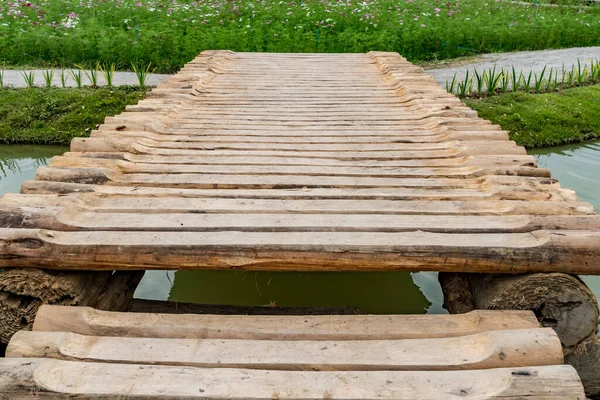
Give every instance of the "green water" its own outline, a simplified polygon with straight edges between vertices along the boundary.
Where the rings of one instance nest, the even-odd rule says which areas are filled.
[[[355,307],[366,313],[445,313],[442,304],[442,295],[435,272],[413,273],[391,272],[357,273],[347,272],[299,273],[295,272],[285,273],[228,271],[148,271],[135,294],[139,298],[211,304],[295,306],[300,307]],[[600,142],[587,144],[560,147],[531,151],[538,159],[540,166],[551,169],[554,176],[560,180],[563,187],[575,189],[582,201],[588,201],[600,210]],[[46,164],[49,157],[64,152],[67,148],[40,146],[0,146],[0,195],[9,192],[18,192],[22,181],[33,178],[37,167]],[[582,277],[596,294],[600,295],[600,277]]]
[[[558,179],[562,187],[576,190],[579,200],[591,203],[599,213],[600,209],[600,141],[587,143],[532,150],[528,152],[537,158],[539,166],[550,169],[553,177]],[[581,276],[600,301],[600,275],[596,276]]]

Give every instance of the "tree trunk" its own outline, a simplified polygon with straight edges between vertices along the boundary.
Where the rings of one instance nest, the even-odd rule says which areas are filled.
[[[6,269],[0,273],[0,342],[7,343],[16,331],[24,329],[30,330],[40,304],[74,305],[89,306],[105,310],[119,311],[126,310],[130,305],[136,287],[143,275],[143,271],[122,272],[102,271],[55,271],[36,269]]]
[[[542,325],[554,329],[561,340],[566,361],[577,369],[585,387],[588,396],[600,398],[600,342],[597,337],[599,311],[596,298],[590,290],[578,277],[560,273],[540,273],[521,275],[446,273],[440,273],[439,278],[444,294],[444,304],[450,313],[464,313],[472,310],[481,309],[532,310]]]

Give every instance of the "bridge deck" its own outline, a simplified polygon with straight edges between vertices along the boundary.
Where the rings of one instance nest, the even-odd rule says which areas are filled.
[[[38,311],[32,332],[20,331],[13,336],[6,351],[7,358],[0,358],[0,392],[9,398],[80,399],[136,398],[153,399],[397,399],[487,399],[563,399],[582,400],[586,397],[574,367],[564,365],[560,340],[551,328],[540,328],[532,311],[476,311],[461,315],[315,316],[236,316],[148,314],[103,312],[84,307],[45,306]]]
[[[482,119],[415,66],[394,53],[344,54],[259,54],[219,51],[204,53],[119,116],[109,118],[87,139],[74,139],[71,151],[39,169],[35,181],[25,182],[21,194],[5,195],[0,202],[0,267],[35,267],[69,269],[233,268],[275,270],[416,270],[512,272],[547,271],[593,274],[600,272],[600,221],[590,204],[579,202],[573,192],[562,188],[498,127]]]

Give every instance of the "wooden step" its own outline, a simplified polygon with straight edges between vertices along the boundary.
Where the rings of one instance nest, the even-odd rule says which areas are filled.
[[[182,315],[105,312],[83,307],[42,306],[36,318],[33,332],[22,331],[14,335],[7,349],[6,358],[0,359],[0,392],[11,398],[27,398],[34,395],[46,398],[117,398],[126,397],[152,399],[195,398],[210,399],[433,399],[585,399],[583,388],[575,370],[564,364],[560,341],[552,329],[540,328],[534,314],[528,311],[477,311],[462,315],[400,315],[290,316]]]
[[[42,359],[6,359],[0,360],[0,390],[10,399],[22,399],[41,396],[47,399],[95,399],[118,398],[171,399],[177,398],[194,399],[262,399],[318,400],[323,398],[340,400],[353,399],[371,400],[382,399],[408,400],[421,399],[449,400],[453,399],[498,400],[539,399],[584,400],[585,396],[578,375],[570,365],[509,368],[472,371],[446,371],[433,373],[429,371],[273,371],[269,370],[219,369],[173,366],[145,366],[126,364],[109,364]]]
[[[101,311],[88,307],[69,307],[42,305],[36,316],[33,330],[43,332],[69,332],[95,336],[140,337],[183,339],[246,339],[269,340],[387,340],[429,338],[445,338],[469,335],[490,331],[540,328],[539,324],[531,311],[492,311],[480,310],[458,315],[390,315],[384,316],[370,315],[340,316],[334,315],[312,316],[254,316],[239,315],[235,316],[186,314],[182,315],[145,313],[122,313]]]

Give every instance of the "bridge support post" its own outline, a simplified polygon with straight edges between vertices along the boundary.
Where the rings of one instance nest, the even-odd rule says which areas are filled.
[[[38,308],[43,304],[91,306],[98,309],[114,311],[124,311],[129,308],[136,288],[145,271],[77,271],[66,271],[33,269],[29,268],[25,269],[14,268],[5,270],[0,273],[0,343],[7,343],[15,332],[24,329],[31,329]]]
[[[565,361],[576,368],[582,380],[588,397],[600,399],[600,341],[597,336],[598,330],[599,309],[596,298],[589,288],[578,277],[560,273],[540,273],[520,275],[492,274],[440,273],[439,278],[444,295],[444,304],[450,313],[462,313],[477,309],[533,310],[542,326],[554,328],[562,342],[565,355]]]

